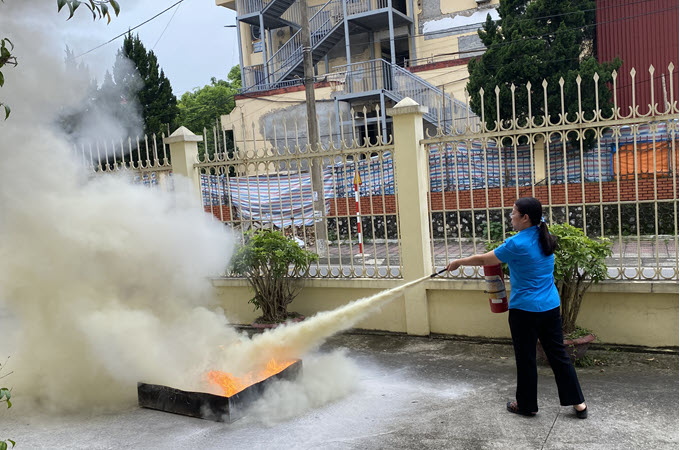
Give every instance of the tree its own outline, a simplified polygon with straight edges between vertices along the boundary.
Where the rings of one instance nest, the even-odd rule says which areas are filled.
[[[612,80],[611,72],[620,66],[620,60],[602,64],[597,61],[595,51],[595,0],[501,0],[498,8],[500,19],[496,22],[489,16],[478,34],[487,49],[484,54],[468,63],[470,78],[466,87],[471,97],[471,109],[481,117],[482,111],[480,88],[484,89],[484,115],[487,128],[494,129],[497,117],[495,86],[500,87],[499,100],[500,118],[506,127],[513,116],[511,84],[515,85],[515,111],[519,125],[524,125],[529,111],[526,83],[532,82],[531,109],[533,116],[542,116],[545,112],[542,83],[545,79],[548,84],[547,98],[548,110],[552,123],[558,122],[561,111],[560,78],[564,79],[565,110],[570,120],[574,120],[578,111],[577,75],[581,75],[581,106],[587,118],[591,118],[595,105],[595,83],[592,77],[596,72],[599,76],[598,84],[599,106],[603,112],[612,106],[612,96],[606,84]],[[541,124],[541,118],[536,118],[536,123]]]
[[[75,110],[70,110],[62,111],[58,119],[58,123],[67,135],[74,135],[79,133],[80,126],[91,111],[98,95],[98,89],[96,79],[90,77],[89,68],[81,61],[79,64],[76,59],[75,54],[67,45],[65,51],[65,69],[71,78],[80,79],[89,79],[90,81],[86,88],[86,93],[84,103],[82,107]]]
[[[82,5],[89,9],[93,16],[93,20],[101,19],[107,17],[107,23],[111,21],[109,4],[113,10],[115,15],[118,16],[120,8],[116,0],[57,0],[57,12],[59,12],[66,6],[69,12],[68,20],[73,17],[78,7]],[[16,67],[18,63],[16,56],[12,54],[14,46],[10,39],[5,37],[0,40],[0,69],[6,65],[10,65]],[[11,110],[9,106],[5,104],[0,100],[0,107],[4,110],[5,120],[9,117]],[[0,71],[0,88],[4,86],[4,76],[1,70]],[[0,0],[3,4],[5,0]]]
[[[172,91],[171,85],[164,72],[159,66],[157,58],[153,51],[147,51],[138,36],[128,34],[124,40],[122,48],[118,51],[113,69],[113,78],[116,85],[121,88],[124,96],[124,101],[127,105],[134,99],[138,100],[144,124],[144,133],[158,135],[167,130],[169,126],[174,126],[179,111],[176,98]]]
[[[550,227],[550,232],[558,238],[558,243],[555,253],[554,277],[560,297],[562,322],[562,327],[565,335],[572,333],[576,328],[576,322],[585,293],[591,285],[607,278],[607,269],[606,258],[610,257],[612,244],[608,238],[591,239],[582,230],[567,224],[555,224]]]
[[[228,75],[228,81],[211,78],[211,83],[199,89],[184,93],[178,102],[179,112],[178,123],[197,133],[201,134],[204,128],[208,130],[206,146],[210,155],[214,154],[214,137],[212,131],[213,127],[217,126],[217,121],[221,115],[228,114],[232,111],[235,105],[234,98],[241,86],[240,71],[239,66],[233,66]],[[230,137],[226,135],[226,143],[222,142],[223,136],[218,133],[218,144],[222,147],[229,149],[234,148]]]

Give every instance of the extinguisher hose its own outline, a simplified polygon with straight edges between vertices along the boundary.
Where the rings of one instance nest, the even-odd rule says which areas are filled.
[[[430,275],[430,278],[433,278],[447,271],[447,269],[445,268],[443,269],[441,269],[441,270]]]

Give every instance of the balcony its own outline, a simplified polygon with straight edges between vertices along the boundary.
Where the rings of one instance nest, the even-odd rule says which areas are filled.
[[[299,3],[295,0],[237,0],[237,20],[256,26],[260,26],[260,14],[262,14],[262,18],[265,29],[274,29],[289,26],[299,29],[301,18]]]
[[[425,120],[436,127],[440,127],[448,133],[453,131],[460,132],[464,130],[469,118],[470,123],[476,124],[479,120],[464,103],[451,97],[438,88],[403,68],[381,59],[377,59],[336,67],[333,76],[337,101],[345,101],[350,102],[383,95],[395,103],[408,96],[419,104],[427,107],[428,111],[424,116]]]
[[[389,22],[389,16],[390,10],[388,0],[347,0],[346,4],[347,18],[350,21],[366,29],[377,30],[387,29]],[[392,0],[393,24],[395,28],[405,25],[409,25],[413,22],[406,12],[406,1]]]

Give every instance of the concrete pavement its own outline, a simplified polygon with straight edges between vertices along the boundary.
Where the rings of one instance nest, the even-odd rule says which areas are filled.
[[[678,449],[678,353],[637,353],[603,349],[589,351],[597,365],[577,370],[590,412],[587,420],[578,420],[570,407],[560,407],[552,374],[548,367],[539,368],[539,414],[531,418],[511,414],[505,411],[505,403],[514,398],[515,374],[512,347],[506,343],[488,343],[397,335],[348,333],[329,339],[320,352],[330,352],[342,347],[356,369],[356,383],[351,391],[331,401],[304,408],[286,419],[271,421],[252,415],[231,424],[218,423],[139,408],[133,405],[121,411],[75,415],[53,415],[34,410],[13,409],[0,411],[0,438],[9,437],[17,441],[17,449],[64,448],[93,449],[125,448],[146,449],[436,449]]]

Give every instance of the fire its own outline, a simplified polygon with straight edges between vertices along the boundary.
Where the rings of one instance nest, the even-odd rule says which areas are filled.
[[[295,360],[281,362],[271,359],[266,365],[264,369],[247,373],[241,377],[237,377],[229,373],[220,371],[210,371],[206,374],[208,381],[218,386],[223,392],[223,396],[230,397],[250,386],[264,380],[282,371],[294,363]]]

